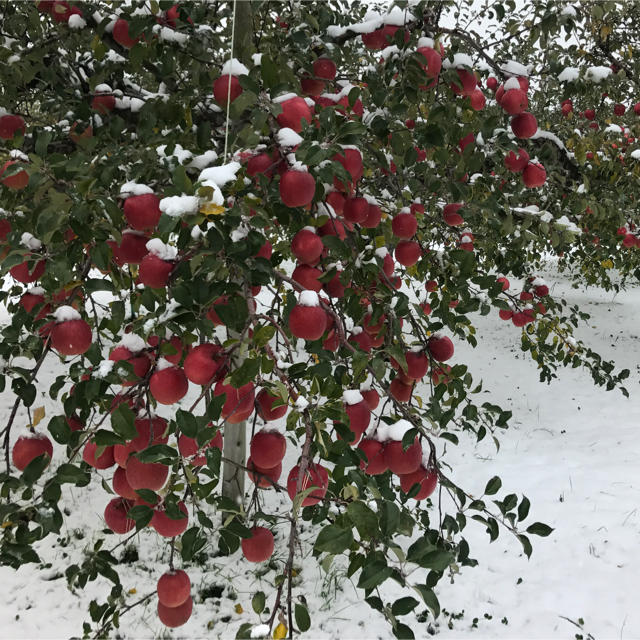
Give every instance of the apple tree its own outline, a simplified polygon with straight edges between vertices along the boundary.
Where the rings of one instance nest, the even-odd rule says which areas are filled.
[[[621,389],[626,376],[573,335],[587,314],[554,296],[539,272],[550,254],[581,283],[619,289],[640,276],[640,237],[635,203],[638,193],[636,77],[637,9],[606,2],[578,8],[553,0],[518,9],[514,2],[399,1],[382,6],[339,0],[316,2],[77,2],[42,0],[3,5],[0,27],[0,86],[2,298],[8,316],[0,331],[1,385],[10,404],[0,431],[5,466],[0,479],[0,561],[13,567],[40,561],[39,542],[62,530],[68,489],[103,485],[105,530],[90,531],[93,551],[65,572],[71,589],[101,578],[113,583],[105,602],[92,601],[84,634],[107,635],[135,606],[152,602],[163,625],[174,628],[187,622],[195,605],[188,569],[206,553],[239,554],[245,563],[265,563],[272,592],[257,591],[237,637],[282,636],[308,631],[315,617],[293,579],[304,527],[315,528],[313,555],[324,570],[339,562],[369,605],[387,619],[396,637],[414,637],[408,615],[439,616],[438,583],[448,573],[477,564],[464,534],[468,526],[482,526],[492,541],[503,531],[516,537],[529,557],[532,536],[547,536],[552,529],[529,516],[530,502],[496,477],[488,478],[484,495],[472,495],[445,463],[444,444],[471,447],[508,429],[512,412],[479,398],[482,382],[454,355],[458,343],[477,343],[474,316],[492,314],[514,332],[548,384],[563,366],[586,367],[597,385]],[[157,589],[136,601],[122,589],[117,548],[143,535],[162,546],[166,565],[157,567]],[[378,588],[388,580],[397,583],[398,600],[386,601]]]

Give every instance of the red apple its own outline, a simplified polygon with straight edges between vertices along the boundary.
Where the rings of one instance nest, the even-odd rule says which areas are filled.
[[[131,49],[140,39],[139,37],[135,39],[131,38],[129,34],[129,24],[127,20],[120,18],[115,22],[112,33],[113,39],[122,46],[127,49]]]
[[[53,454],[53,447],[49,438],[43,434],[33,433],[28,435],[19,437],[14,444],[12,450],[12,461],[14,465],[19,471],[23,471],[31,461],[43,454],[47,456],[50,462]]]
[[[522,172],[522,180],[526,187],[531,188],[541,187],[546,181],[546,171],[542,164],[536,163],[529,163]]]
[[[152,375],[149,382],[149,390],[156,401],[160,403],[169,405],[177,402],[185,396],[188,390],[188,381],[182,369],[176,366],[172,366],[167,368],[155,371]]]
[[[161,622],[167,627],[174,628],[184,625],[189,619],[191,617],[193,605],[193,601],[191,596],[189,596],[184,603],[176,607],[167,607],[159,601],[157,607],[158,616]]]
[[[313,72],[316,77],[328,80],[333,80],[335,77],[337,72],[337,68],[334,62],[328,58],[319,58],[313,62]]]
[[[158,289],[165,288],[168,283],[169,277],[175,266],[173,261],[164,260],[152,253],[148,253],[140,262],[139,273],[139,280],[144,286]]]
[[[261,468],[273,468],[282,462],[287,448],[286,440],[282,434],[276,431],[269,431],[261,430],[254,434],[251,440],[250,447],[250,454],[255,465]]]
[[[62,355],[77,355],[85,353],[91,345],[92,341],[92,332],[90,327],[87,322],[81,319],[74,319],[54,324],[50,335],[52,348]]]
[[[18,190],[25,188],[29,181],[29,175],[24,169],[5,177],[1,177],[6,173],[10,173],[9,169],[10,167],[19,163],[15,161],[7,160],[0,170],[0,181],[7,187],[11,189]]]
[[[271,531],[267,528],[258,526],[251,529],[251,538],[243,538],[241,542],[242,551],[245,558],[249,561],[254,563],[263,562],[269,559],[273,553],[274,549],[274,537]]]
[[[135,526],[135,520],[127,518],[127,514],[134,504],[119,497],[111,500],[106,506],[104,514],[105,523],[114,533],[121,534],[129,533]]]
[[[114,449],[113,445],[102,447],[103,451],[98,457],[97,454],[98,445],[92,442],[87,442],[83,450],[82,457],[85,462],[96,469],[106,469],[111,467],[115,464],[114,453]]]
[[[140,378],[144,378],[148,372],[151,366],[151,361],[146,353],[135,354],[123,345],[119,345],[112,350],[109,356],[109,360],[116,362],[123,361],[130,363],[133,368],[133,377],[123,379],[120,383],[124,386],[130,386],[136,383]]]
[[[248,473],[250,480],[260,488],[271,488],[274,484],[278,482],[282,472],[282,464],[280,463],[272,468],[266,468],[258,467],[253,461],[250,456],[247,462]]]
[[[328,486],[328,473],[326,469],[320,465],[311,463],[305,473],[302,483],[300,491],[303,492],[314,487],[318,487],[303,499],[302,506],[310,506],[321,502],[326,494]],[[298,479],[300,475],[300,469],[299,465],[295,465],[290,472],[287,481],[287,491],[292,501],[296,495]]]
[[[422,448],[420,442],[416,436],[414,442],[409,446],[407,450],[403,450],[402,441],[389,441],[384,444],[384,460],[390,470],[397,475],[402,475],[411,473],[417,470],[421,464],[422,460]]]
[[[303,98],[297,96],[286,100],[281,103],[282,111],[276,118],[280,127],[287,127],[292,129],[299,134],[302,130],[304,120],[311,124],[312,118],[311,110]]]
[[[134,490],[141,489],[148,489],[156,492],[164,486],[168,476],[169,468],[165,465],[158,463],[147,463],[141,462],[134,454],[128,458],[126,469],[126,478],[129,484]]]
[[[417,263],[423,253],[420,246],[417,242],[409,240],[401,240],[395,248],[394,255],[397,261],[405,267],[409,267]]]
[[[273,405],[276,400],[281,401],[278,397],[272,395],[265,389],[261,389],[256,398],[258,415],[265,421],[271,421],[276,420],[282,417],[286,414],[288,408],[286,403],[274,408]]]
[[[511,127],[514,134],[517,138],[525,139],[530,138],[535,134],[538,128],[537,120],[533,114],[526,112],[524,112],[515,116],[511,119]]]
[[[293,254],[297,259],[299,263],[311,265],[315,265],[319,260],[324,248],[321,238],[315,232],[305,228],[297,232],[294,236],[291,242],[291,249]]]
[[[161,212],[159,206],[160,201],[159,197],[154,194],[148,194],[135,195],[127,198],[124,203],[124,215],[130,227],[136,230],[142,231],[150,229],[154,229],[157,225],[161,216]]]
[[[458,213],[460,209],[462,209],[464,205],[461,203],[454,203],[448,204],[443,208],[443,221],[450,226],[459,226],[464,223],[464,219],[460,213]]]
[[[226,393],[226,398],[221,413],[221,417],[226,421],[232,424],[237,424],[247,419],[252,413],[254,408],[255,392],[254,385],[250,382],[237,389],[229,384],[224,384],[221,379],[215,384],[213,395],[218,396]]]
[[[325,311],[319,306],[309,306],[298,304],[293,307],[289,316],[288,325],[291,332],[294,336],[307,340],[317,340],[325,333],[327,320]]]
[[[178,448],[181,456],[191,459],[188,461],[193,467],[203,466],[207,464],[205,450],[209,448],[216,448],[223,451],[223,436],[222,431],[218,431],[212,439],[199,447],[196,439],[188,437],[182,434],[178,437]],[[200,451],[200,455],[195,455]]]
[[[190,350],[185,359],[183,366],[186,377],[193,383],[205,386],[209,384],[215,379],[224,358],[224,351],[219,345],[208,343],[203,343]]]
[[[173,519],[168,516],[164,509],[158,508],[155,509],[150,523],[151,527],[155,529],[158,534],[164,537],[172,538],[182,534],[187,528],[189,522],[187,509],[183,501],[178,502],[179,510],[186,516],[179,519]]]
[[[367,463],[363,459],[360,463],[360,468],[366,475],[378,475],[387,471],[388,466],[384,459],[384,445],[377,440],[364,438],[357,446],[367,456]]]
[[[305,171],[291,170],[286,170],[281,177],[279,187],[280,196],[283,203],[288,207],[294,207],[305,206],[311,203],[315,193],[316,185],[315,180],[311,174]]]
[[[529,154],[523,149],[519,147],[517,156],[514,151],[510,151],[505,157],[504,162],[506,168],[510,171],[516,173],[522,172],[529,162]]]
[[[15,115],[5,115],[0,117],[0,138],[7,140],[13,139],[18,131],[23,137],[26,130],[25,120],[22,117]]]
[[[186,602],[190,598],[191,584],[188,574],[182,570],[170,570],[161,576],[157,584],[158,601],[164,606],[170,608],[178,607]]]
[[[410,213],[400,213],[395,216],[392,221],[392,232],[396,237],[404,239],[410,239],[416,233],[418,224],[415,216]]]
[[[437,334],[428,339],[428,349],[432,357],[436,360],[443,362],[451,358],[454,352],[454,347],[451,339],[446,336],[438,336]]]
[[[226,106],[228,100],[232,102],[240,96],[243,92],[239,79],[235,76],[225,75],[220,76],[214,81],[213,88],[214,99],[221,105]]]
[[[413,498],[418,501],[425,499],[434,493],[437,485],[437,472],[433,470],[427,470],[421,465],[417,470],[412,473],[406,474],[400,476],[400,485],[403,492],[408,493],[415,484],[419,485],[419,491]]]
[[[112,481],[112,486],[115,493],[128,500],[135,500],[138,496],[127,480],[126,475],[126,470],[118,465],[114,473]]]
[[[522,113],[528,106],[528,99],[526,93],[520,89],[511,89],[506,91],[505,91],[500,102],[500,106],[510,115],[516,115]]]

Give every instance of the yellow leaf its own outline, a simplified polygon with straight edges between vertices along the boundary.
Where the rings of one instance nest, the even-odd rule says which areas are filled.
[[[613,263],[611,259],[606,259],[601,262],[601,266],[605,269],[609,269],[613,268]]]
[[[210,202],[211,203],[206,203],[201,206],[199,212],[207,216],[212,215],[218,215],[222,214],[225,210],[223,206],[215,204]]]
[[[9,527],[13,526],[13,523],[10,521],[4,521],[0,526],[0,528],[4,529]]]
[[[137,593],[137,589],[135,588],[131,588],[133,589],[129,589],[128,592],[129,595],[133,595]]]
[[[287,628],[283,623],[279,623],[275,629],[274,628],[273,636],[274,640],[282,640],[286,638],[287,632]]]
[[[39,407],[34,410],[33,414],[32,425],[34,428],[45,416],[45,408],[43,407]]]
[[[236,604],[234,608],[234,609],[237,614],[242,614],[243,612],[243,607],[240,605],[242,604]]]

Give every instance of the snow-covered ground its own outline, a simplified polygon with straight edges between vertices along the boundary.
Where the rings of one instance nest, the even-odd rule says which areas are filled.
[[[493,314],[475,319],[480,339],[476,350],[457,344],[455,360],[468,363],[476,379],[483,378],[487,399],[513,410],[512,428],[502,435],[499,455],[489,442],[476,446],[469,440],[448,449],[447,460],[453,467],[452,477],[472,492],[481,493],[490,476],[500,475],[504,491],[527,495],[532,502],[531,521],[542,521],[556,528],[548,538],[532,537],[534,553],[528,562],[518,542],[503,534],[491,545],[482,525],[470,522],[465,532],[480,566],[463,570],[452,585],[443,580],[437,592],[445,612],[434,626],[421,625],[411,613],[403,618],[420,639],[435,631],[443,638],[573,638],[579,631],[569,620],[584,619],[584,637],[632,639],[640,637],[640,609],[635,602],[640,583],[640,556],[636,553],[640,532],[640,470],[640,440],[636,435],[640,420],[640,289],[614,296],[597,290],[575,290],[551,269],[543,275],[552,288],[551,294],[581,305],[593,318],[577,333],[599,353],[632,370],[627,385],[632,397],[594,387],[586,371],[562,369],[560,379],[549,386],[539,384],[536,366],[519,348],[519,330]],[[66,638],[82,635],[82,622],[90,620],[86,608],[93,597],[103,602],[111,585],[101,577],[82,592],[70,593],[63,574],[68,565],[81,561],[84,550],[92,548],[92,532],[101,527],[102,512],[109,497],[97,481],[88,489],[65,488],[65,503],[70,513],[59,539],[53,537],[39,547],[42,559],[51,565],[43,571],[31,564],[16,571],[2,566],[3,605],[0,609],[0,638]],[[154,598],[126,614],[121,621],[122,638],[185,637],[233,637],[242,622],[261,623],[251,607],[251,597],[258,589],[266,592],[268,607],[272,600],[274,571],[257,577],[236,554],[230,558],[209,557],[205,568],[187,567],[193,583],[194,614],[187,624],[171,633],[156,619]],[[310,554],[314,531],[303,531],[305,558],[299,561],[294,595],[305,593],[313,621],[308,638],[390,638],[392,632],[381,617],[358,599],[357,592],[338,567],[329,575],[323,574]],[[153,532],[144,531],[134,541],[140,558],[119,568],[129,602],[152,592],[168,561],[168,549]],[[49,379],[57,373],[50,369],[43,378],[39,403],[46,405],[48,417],[57,412],[46,394]],[[286,550],[285,529],[276,530],[276,560],[284,560]],[[394,600],[394,583],[384,584],[385,599]],[[289,498],[272,495],[271,500],[285,506]],[[6,421],[7,405],[0,410],[0,425]],[[120,537],[110,535],[109,546],[116,545]],[[113,553],[120,558],[122,546]]]

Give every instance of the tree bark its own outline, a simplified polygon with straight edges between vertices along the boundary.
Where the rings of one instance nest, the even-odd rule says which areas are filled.
[[[246,466],[246,444],[248,423],[246,421],[236,424],[224,423],[224,436],[223,453],[224,457],[238,464],[224,463],[223,468],[223,476],[222,495],[232,500],[237,504],[242,505],[244,500],[245,472],[242,467]],[[235,7],[231,7],[235,10],[234,40],[230,57],[236,58],[245,64],[250,64],[253,51],[253,14],[251,2],[247,0],[233,0]],[[242,365],[242,356],[232,359],[232,366],[237,367]],[[229,332],[230,337],[239,338],[239,335],[233,332]]]

